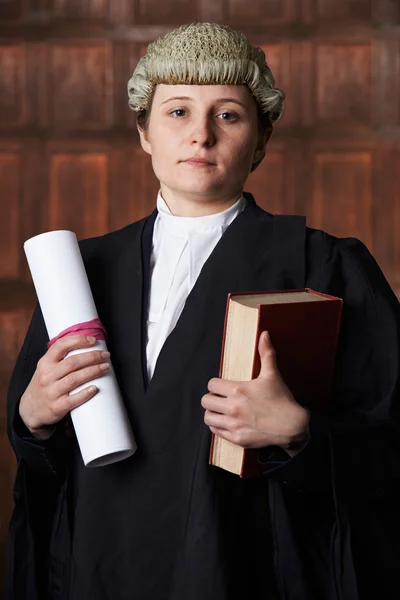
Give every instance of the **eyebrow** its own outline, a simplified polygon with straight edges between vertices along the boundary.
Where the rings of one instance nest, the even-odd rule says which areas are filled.
[[[233,98],[218,98],[215,103],[221,103],[228,102],[235,103],[243,107],[244,108],[246,108],[244,104],[238,100]],[[162,105],[169,102],[173,100],[178,100],[193,101],[193,98],[186,96],[175,96],[167,99],[160,104]]]

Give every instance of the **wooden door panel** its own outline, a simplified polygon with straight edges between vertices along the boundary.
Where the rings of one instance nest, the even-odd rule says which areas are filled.
[[[285,195],[285,155],[283,150],[279,152],[275,151],[268,152],[264,160],[250,176],[244,189],[255,196],[256,202],[265,210],[272,213],[279,213],[284,212],[283,206]]]
[[[21,152],[21,165],[20,184],[22,188],[20,229],[21,227],[21,232],[18,249],[20,256],[20,268],[21,280],[25,283],[31,283],[31,277],[23,250],[23,243],[30,238],[34,236],[49,230],[49,208],[50,204],[49,191],[49,173],[50,163],[48,159],[46,142],[34,138],[24,142]]]
[[[244,0],[228,0],[227,5],[227,19],[232,25],[241,26],[249,24],[265,25],[286,23],[292,19],[296,11],[295,2],[292,0],[270,0],[266,2],[263,0],[254,0],[251,2]]]
[[[72,19],[80,18],[83,19],[93,19],[106,20],[108,16],[109,7],[111,0],[54,0],[53,5],[53,14],[55,18]]]
[[[8,0],[4,2],[0,2],[0,22],[5,23],[3,24],[12,23],[18,21],[21,17],[23,13],[23,0]]]
[[[371,61],[369,44],[338,43],[334,44],[316,44],[316,119],[318,123],[328,122],[333,125],[346,123],[352,130],[358,123],[368,128],[370,121],[370,96],[371,88],[370,79]]]
[[[20,258],[20,221],[21,217],[20,210],[21,189],[20,180],[20,158],[17,153],[11,152],[9,153],[0,153],[0,278],[9,279],[18,279],[20,274],[19,272]]]
[[[103,153],[70,154],[61,152],[51,155],[50,160],[50,188],[49,192],[50,200],[48,226],[48,230],[65,229],[74,231],[79,239],[101,235],[108,231],[108,155]]]
[[[25,61],[25,52],[22,44],[0,44],[0,128],[20,127],[25,124],[26,118],[26,114],[23,90],[25,89],[25,83],[24,79],[25,71],[24,65]]]
[[[81,41],[76,43],[56,43],[50,49],[50,60],[48,89],[51,120],[50,126],[83,130],[105,130],[112,124],[112,78],[110,49],[108,44],[103,42],[95,42]]]
[[[382,132],[385,135],[391,137],[397,133],[400,125],[400,43],[398,39],[377,39],[372,42],[371,71],[371,125],[374,131]]]
[[[314,185],[312,201],[312,208],[309,221],[310,225],[317,228],[326,230],[339,237],[359,237],[373,252],[372,243],[372,158],[369,152],[349,152],[345,153],[327,152],[322,152],[315,155],[314,162]]]
[[[385,273],[396,289],[400,292],[400,265],[400,171],[400,145],[392,142],[383,142],[373,150],[373,210],[372,224],[374,256]]]
[[[134,23],[154,25],[165,24],[177,26],[181,24],[188,23],[200,20],[199,2],[187,2],[187,0],[163,0],[161,3],[160,0],[138,0],[136,4],[136,9],[134,17]]]
[[[342,2],[337,0],[317,0],[317,16],[324,19],[357,19],[365,21],[372,18],[372,4],[371,0],[354,0]]]

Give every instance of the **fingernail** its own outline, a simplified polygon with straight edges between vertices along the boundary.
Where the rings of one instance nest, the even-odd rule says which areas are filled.
[[[87,336],[87,341],[92,344],[96,342],[96,338],[92,336]]]
[[[87,388],[87,392],[90,393],[92,393],[96,391],[97,389],[97,387],[92,385],[93,386],[90,386]]]
[[[110,356],[110,352],[106,351],[104,351],[101,353],[101,357],[105,359],[109,358]]]
[[[100,365],[100,369],[105,371],[106,370],[110,369],[109,368],[109,364],[108,363],[104,363]]]

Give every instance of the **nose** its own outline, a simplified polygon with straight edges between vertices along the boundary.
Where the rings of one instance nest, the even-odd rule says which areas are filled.
[[[205,116],[200,118],[193,122],[193,127],[190,133],[190,142],[192,145],[196,145],[200,147],[209,147],[215,144],[215,134],[211,120]]]

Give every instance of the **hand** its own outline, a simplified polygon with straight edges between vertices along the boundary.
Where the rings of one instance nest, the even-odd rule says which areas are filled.
[[[252,381],[230,381],[217,378],[210,379],[208,387],[210,393],[203,396],[201,403],[205,411],[204,420],[214,434],[245,448],[260,448],[268,446],[281,446],[291,457],[304,446],[308,439],[308,427],[309,417],[307,411],[297,403],[278,371],[275,358],[275,352],[267,332],[262,332],[258,347],[261,363],[260,375]]]
[[[40,439],[46,439],[50,437],[54,429],[54,425],[58,422],[71,410],[87,401],[96,394],[97,388],[93,385],[70,395],[69,392],[81,385],[107,373],[109,366],[108,360],[109,352],[97,351],[85,352],[73,355],[65,358],[70,351],[93,346],[96,342],[96,338],[83,335],[75,335],[61,338],[55,342],[38,362],[36,370],[20,401],[19,410],[21,418],[26,426],[34,436]]]

